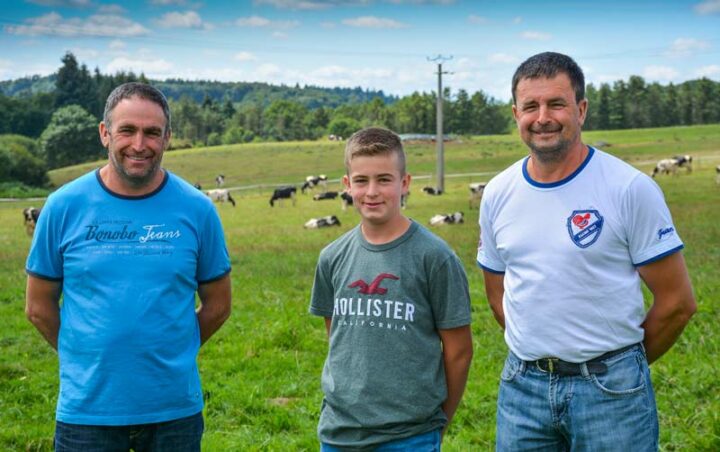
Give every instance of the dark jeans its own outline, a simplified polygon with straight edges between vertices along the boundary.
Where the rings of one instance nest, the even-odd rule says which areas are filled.
[[[125,426],[104,426],[69,424],[57,420],[55,435],[55,450],[59,452],[126,452],[130,450],[137,452],[146,451],[159,452],[163,451],[174,452],[199,452],[201,448],[201,440],[204,429],[204,420],[201,412],[194,415],[179,419],[164,422]]]

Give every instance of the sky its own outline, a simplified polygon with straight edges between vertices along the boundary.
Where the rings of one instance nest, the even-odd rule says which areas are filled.
[[[96,67],[105,74],[131,70],[153,79],[177,78],[228,81],[265,82],[273,84],[360,87],[397,95],[436,91],[438,64],[442,62],[443,86],[472,93],[480,90],[501,101],[509,100],[511,75],[523,60],[542,51],[555,51],[573,56],[585,73],[587,82],[596,86],[640,74],[647,82],[674,83],[706,77],[720,82],[720,0],[487,1],[441,0],[134,0],[4,0],[0,14],[0,80],[54,73],[61,65],[61,58],[69,50],[92,71]]]

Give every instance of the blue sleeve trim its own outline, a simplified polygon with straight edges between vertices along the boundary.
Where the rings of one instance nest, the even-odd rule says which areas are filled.
[[[227,271],[213,278],[207,280],[199,281],[198,282],[199,285],[211,283],[219,280],[223,278],[231,272],[231,269],[228,269]]]
[[[505,274],[505,271],[500,271],[492,269],[483,265],[478,261],[477,262],[477,266],[484,270],[494,274]]]
[[[63,277],[53,277],[41,274],[31,271],[29,269],[25,269],[27,275],[41,279],[49,281],[59,282],[63,281]]]
[[[638,267],[646,265],[659,260],[665,257],[681,250],[685,247],[682,244],[681,245],[658,255],[645,261],[639,263],[633,264],[636,267]]]

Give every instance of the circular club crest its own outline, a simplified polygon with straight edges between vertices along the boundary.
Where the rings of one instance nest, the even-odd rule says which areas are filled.
[[[575,210],[567,219],[567,227],[570,237],[574,244],[581,248],[586,248],[596,242],[599,237],[602,230],[604,220],[597,210]]]

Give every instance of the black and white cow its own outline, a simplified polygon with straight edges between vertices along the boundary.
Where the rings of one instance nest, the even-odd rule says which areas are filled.
[[[40,208],[29,207],[24,209],[23,210],[24,224],[26,229],[26,233],[31,237],[33,236],[37,221],[39,217],[41,210]]]
[[[716,168],[716,184],[720,185],[720,166],[719,164]]]
[[[199,190],[202,190],[202,187],[200,183],[198,182],[197,181],[194,185],[195,188]]]
[[[342,211],[346,211],[348,206],[352,206],[353,204],[353,200],[351,195],[347,191],[343,191],[340,195],[340,196],[342,203]]]
[[[323,174],[316,176],[307,176],[305,183],[301,186],[301,191],[304,195],[306,189],[314,189],[316,186],[321,185],[323,189],[322,191],[325,192],[327,189],[327,176]]]
[[[330,200],[335,199],[339,196],[338,192],[333,191],[329,191],[329,192],[320,193],[313,196],[313,200],[317,201],[324,200]]]
[[[429,222],[431,226],[439,226],[447,224],[458,224],[464,222],[464,216],[463,212],[454,212],[456,213],[442,215],[442,214],[434,215]]]
[[[269,202],[271,207],[275,206],[274,205],[275,201],[280,201],[286,199],[291,199],[293,206],[295,206],[296,200],[296,192],[297,190],[295,186],[288,186],[286,187],[282,187],[275,189]]]
[[[422,191],[429,195],[440,195],[442,194],[442,190],[438,188],[427,186],[422,188]]]
[[[219,174],[215,179],[216,185],[217,187],[221,187],[223,186],[225,181],[225,177],[223,174]]]
[[[654,178],[658,174],[668,174],[677,175],[678,163],[674,158],[670,159],[663,159],[658,162],[651,175]]]
[[[407,207],[408,199],[410,195],[410,193],[409,191],[401,195],[401,201],[400,199],[401,207],[403,209],[405,209]]]
[[[478,182],[476,183],[470,183],[469,186],[470,195],[469,202],[469,208],[472,209],[474,204],[477,204],[478,209],[480,204],[480,203],[484,189],[487,184],[486,182]]]
[[[335,215],[332,215],[319,218],[313,218],[309,220],[304,224],[304,228],[309,229],[316,229],[333,226],[340,226],[341,224],[339,219]]]
[[[692,172],[692,156],[688,155],[678,155],[673,157],[677,162],[679,168],[684,168],[686,169],[688,173]]]
[[[222,202],[227,202],[231,203],[234,208],[236,204],[234,200],[231,196],[228,189],[214,189],[206,192],[206,194],[212,201],[217,202],[224,203]]]

